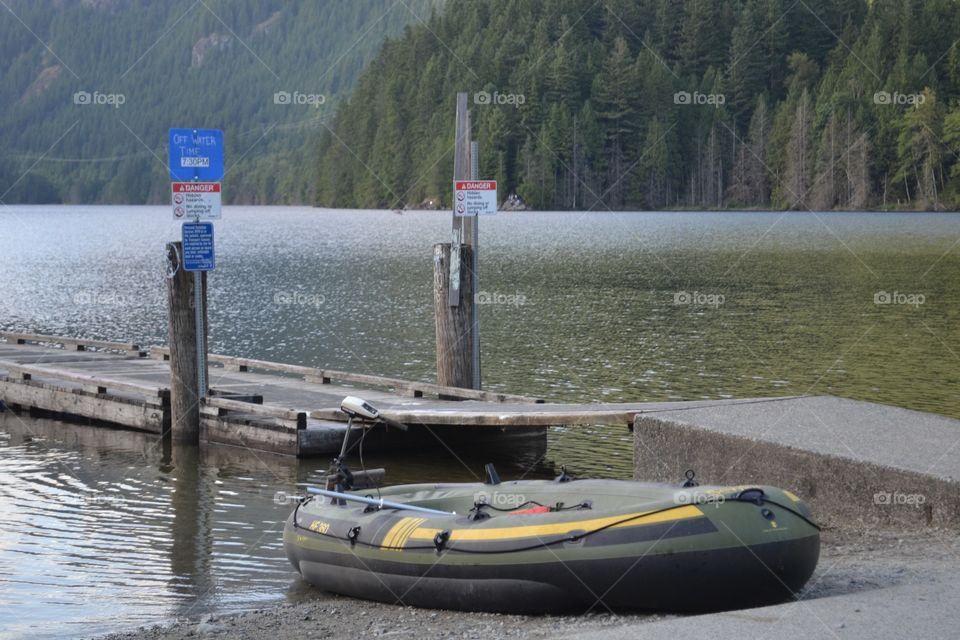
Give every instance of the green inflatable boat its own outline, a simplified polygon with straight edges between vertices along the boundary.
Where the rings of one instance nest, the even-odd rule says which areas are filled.
[[[768,486],[708,487],[675,487],[626,481],[579,480],[502,482],[498,484],[416,484],[342,494],[367,499],[363,504],[330,492],[308,498],[288,517],[283,540],[289,561],[309,583],[330,592],[379,601],[423,607],[490,612],[535,613],[630,609],[669,611],[705,611],[765,605],[791,598],[810,578],[819,558],[819,530],[805,504],[790,492]]]
[[[311,495],[299,503],[284,525],[284,546],[290,562],[306,581],[329,592],[384,602],[441,609],[519,613],[577,612],[626,609],[697,612],[763,605],[789,599],[810,579],[819,558],[819,529],[806,505],[795,494],[769,486],[696,486],[691,470],[682,487],[614,480],[573,480],[564,472],[557,479],[501,482],[492,464],[487,466],[485,483],[415,484],[378,489],[383,469],[352,473],[344,464],[356,420],[404,429],[361,399],[348,396],[340,407],[350,418],[340,455],[333,461],[325,489],[310,488]],[[360,448],[368,429],[361,427]]]

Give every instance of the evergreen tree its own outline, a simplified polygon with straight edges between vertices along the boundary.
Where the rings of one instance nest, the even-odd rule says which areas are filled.
[[[670,149],[673,145],[672,129],[662,124],[657,116],[653,116],[648,126],[640,157],[635,173],[634,185],[632,201],[644,209],[651,210],[662,208],[670,202],[672,189],[671,176]]]
[[[914,201],[918,207],[937,210],[941,208],[941,195],[944,183],[943,174],[943,151],[942,147],[944,116],[943,106],[937,101],[936,94],[928,88],[922,93],[923,99],[913,108],[908,109],[902,119],[898,145],[899,168],[894,181],[902,181],[908,194],[907,198]]]
[[[770,192],[767,174],[767,148],[771,124],[765,97],[761,95],[758,99],[751,118],[746,139],[736,146],[735,159],[728,198],[733,206],[754,207],[764,205],[769,202]]]
[[[593,93],[598,109],[598,117],[606,133],[606,141],[605,152],[608,159],[607,188],[608,194],[606,200],[610,207],[621,207],[624,201],[624,172],[628,169],[630,162],[631,138],[636,129],[634,116],[637,103],[637,83],[633,71],[633,60],[624,38],[617,36],[612,49],[595,81]]]
[[[762,32],[762,18],[763,0],[748,0],[740,14],[738,23],[732,34],[730,53],[730,63],[728,67],[728,84],[731,94],[730,101],[734,118],[739,126],[743,126],[749,121],[750,109],[754,106],[757,95],[763,92],[766,79],[767,62],[761,50],[757,50],[757,34]]]
[[[807,200],[807,191],[810,185],[810,179],[812,127],[812,105],[808,90],[803,88],[794,116],[786,152],[783,188],[783,196],[787,208],[796,209],[808,207]]]

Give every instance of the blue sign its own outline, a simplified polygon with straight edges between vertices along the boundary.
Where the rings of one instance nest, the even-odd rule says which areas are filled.
[[[211,271],[215,269],[214,241],[214,231],[212,222],[199,222],[195,223],[183,223],[182,228],[183,269],[188,272],[199,271]]]
[[[181,181],[220,182],[224,176],[224,151],[222,131],[217,129],[170,128],[169,133],[169,172],[172,181]]]

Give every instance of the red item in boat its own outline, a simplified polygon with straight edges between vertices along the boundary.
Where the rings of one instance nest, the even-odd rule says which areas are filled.
[[[522,515],[544,513],[550,512],[550,506],[537,506],[531,508],[509,512],[508,516],[509,515]]]

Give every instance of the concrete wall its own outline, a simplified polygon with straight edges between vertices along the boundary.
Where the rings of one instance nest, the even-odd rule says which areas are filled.
[[[829,527],[881,528],[960,527],[960,484],[956,477],[942,472],[951,470],[960,452],[960,421],[880,405],[829,398],[781,399],[781,408],[766,402],[753,407],[722,408],[709,411],[665,411],[636,416],[635,424],[635,478],[680,484],[687,469],[694,469],[699,484],[769,484],[793,491],[807,502],[820,522]],[[829,452],[830,438],[823,437],[835,427],[841,430]],[[871,445],[853,449],[847,442],[860,442],[871,437]],[[897,429],[899,436],[890,440],[890,429]],[[924,467],[937,468],[939,472],[924,473]],[[772,412],[783,411],[774,424]],[[817,444],[805,448],[804,440]],[[888,420],[877,419],[885,413]]]

